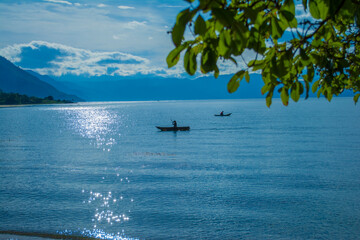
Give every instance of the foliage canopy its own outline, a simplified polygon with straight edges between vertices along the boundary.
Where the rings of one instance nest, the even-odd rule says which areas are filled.
[[[310,89],[319,96],[324,95],[330,102],[334,95],[339,95],[345,90],[352,90],[355,104],[360,96],[360,33],[359,29],[360,21],[360,0],[213,0],[186,0],[189,4],[188,8],[178,13],[171,35],[175,48],[168,54],[167,63],[169,68],[177,64],[180,58],[180,53],[184,52],[184,67],[187,73],[191,75],[195,74],[199,66],[202,73],[213,73],[216,78],[220,72],[218,65],[218,60],[230,60],[236,64],[240,61],[244,61],[246,67],[234,74],[228,83],[228,90],[231,94],[237,90],[242,80],[250,81],[249,72],[261,70],[264,85],[261,90],[262,94],[266,94],[266,105],[270,107],[274,90],[279,91],[283,104],[288,106],[289,98],[296,102],[304,92],[308,98]],[[243,56],[245,50],[253,51],[255,56],[251,61],[246,61]],[[187,27],[190,31],[192,39],[183,39]],[[306,17],[295,14],[299,11],[305,13]]]

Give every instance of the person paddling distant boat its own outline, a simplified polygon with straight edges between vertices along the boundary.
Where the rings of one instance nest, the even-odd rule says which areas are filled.
[[[166,127],[156,126],[156,128],[160,129],[162,131],[189,131],[190,129],[190,127],[188,126],[182,126],[178,127],[177,124],[178,123],[174,120],[171,120],[172,122],[173,127]]]
[[[223,117],[225,116],[229,116],[233,113],[226,113],[225,115],[224,111],[221,111],[220,114],[214,114],[214,116],[219,116]]]

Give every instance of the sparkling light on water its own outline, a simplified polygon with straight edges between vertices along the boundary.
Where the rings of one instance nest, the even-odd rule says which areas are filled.
[[[111,147],[116,143],[116,139],[109,137],[110,133],[114,132],[116,127],[119,122],[119,118],[117,114],[113,113],[106,109],[106,107],[98,106],[94,107],[94,106],[81,106],[77,107],[63,107],[56,110],[62,111],[66,111],[67,119],[69,124],[72,129],[83,137],[93,140],[91,144],[93,144],[98,148],[102,148],[103,151],[111,151]]]
[[[121,223],[130,220],[130,217],[123,212],[130,212],[130,210],[125,208],[129,206],[127,204],[134,202],[133,198],[129,199],[125,199],[122,195],[116,196],[111,192],[103,193],[90,191],[89,194],[88,199],[83,201],[84,204],[89,204],[95,207],[95,211],[94,215],[91,220],[93,223],[94,230],[100,224],[108,224],[112,225],[116,223]],[[122,213],[117,212],[113,209],[123,209]],[[86,191],[82,189],[82,193],[86,193]]]

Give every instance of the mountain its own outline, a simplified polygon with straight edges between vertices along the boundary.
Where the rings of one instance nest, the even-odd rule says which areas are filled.
[[[81,99],[73,95],[69,95],[58,90],[53,86],[41,80],[16,66],[6,59],[0,56],[0,89],[5,92],[11,93],[16,93],[43,98],[49,96],[53,96],[54,99],[76,101],[80,101]]]
[[[84,100],[76,96],[80,94],[79,93],[78,91],[73,89],[70,83],[70,86],[68,86],[59,81],[55,81],[54,79],[47,75],[42,75],[34,71],[30,70],[24,70],[27,72],[44,82],[45,82],[56,88],[58,90],[62,92],[65,92],[70,95],[73,95],[74,99],[78,99],[75,101],[84,101]]]
[[[59,82],[64,86],[76,92],[76,95],[89,101],[130,101],[153,100],[179,100],[224,99],[237,99],[264,98],[267,96],[261,94],[261,89],[264,85],[261,74],[254,73],[250,75],[250,81],[248,84],[243,78],[237,91],[231,94],[227,90],[227,84],[233,75],[221,75],[216,79],[212,76],[204,76],[196,79],[178,78],[165,78],[157,76],[146,76],[138,75],[130,77],[118,76],[97,76],[87,77],[83,76],[65,75],[54,79]],[[349,90],[345,90],[339,97],[353,97],[353,92]],[[281,87],[279,86],[274,89],[273,98],[280,98],[280,94],[277,90]],[[310,85],[309,97],[316,97],[316,94],[312,93]],[[301,96],[305,99],[305,91]]]
[[[96,76],[90,77],[66,75],[54,79],[70,89],[76,91],[77,95],[89,101],[119,101],[128,100],[132,101],[141,100],[162,100],[215,99],[261,98],[265,97],[260,92],[263,82],[260,74],[252,74],[250,83],[242,81],[238,90],[232,94],[228,93],[227,88],[227,83],[232,75],[227,75],[219,76],[218,80],[213,77],[203,77],[195,79],[164,78],[156,76],[136,76],[132,77],[114,76]]]

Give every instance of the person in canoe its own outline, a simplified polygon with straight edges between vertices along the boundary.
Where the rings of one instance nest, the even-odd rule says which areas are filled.
[[[223,116],[224,115],[224,111],[221,111],[220,115]]]
[[[173,127],[176,128],[177,128],[177,123],[174,119],[174,121],[172,121]]]

